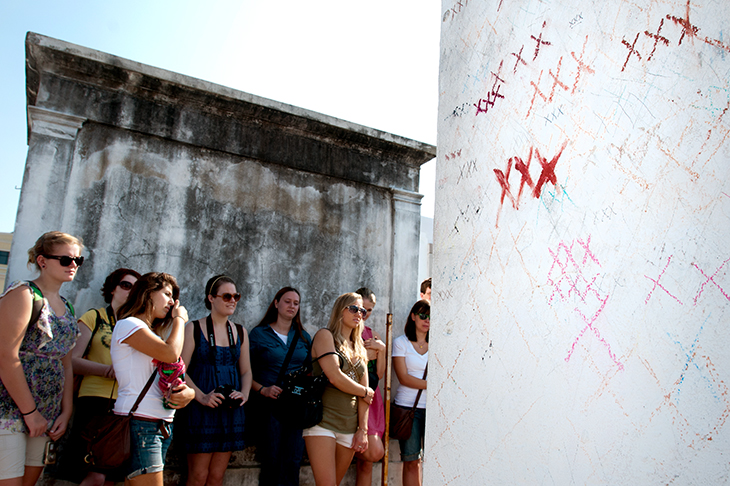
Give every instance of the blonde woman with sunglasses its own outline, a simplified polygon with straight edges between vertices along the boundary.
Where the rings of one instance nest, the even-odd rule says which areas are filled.
[[[317,486],[335,486],[340,484],[356,452],[366,452],[368,445],[368,409],[374,397],[374,390],[368,386],[367,353],[362,340],[363,320],[367,313],[361,296],[355,292],[342,295],[335,301],[327,327],[318,331],[314,338],[312,349],[314,374],[325,373],[329,383],[323,395],[324,416],[320,424],[304,430],[303,434],[315,481]]]
[[[73,308],[59,293],[63,283],[71,282],[84,259],[80,254],[83,247],[81,240],[66,233],[52,231],[41,236],[28,252],[28,266],[34,266],[41,274],[35,280],[14,282],[0,297],[0,327],[2,331],[0,342],[0,486],[31,486],[36,483],[44,468],[44,454],[49,461],[53,454],[45,454],[47,443],[61,438],[65,433],[72,411],[73,379],[71,351],[75,343],[78,330]],[[34,314],[34,309],[40,309],[40,314]]]
[[[98,309],[92,309],[83,314],[78,321],[80,334],[72,355],[74,373],[82,377],[75,405],[76,411],[69,445],[63,449],[70,452],[64,455],[61,465],[69,479],[82,479],[80,486],[101,486],[106,483],[110,486],[115,482],[124,481],[124,470],[109,473],[93,469],[83,460],[88,445],[79,437],[91,419],[99,415],[106,415],[109,408],[117,396],[116,382],[110,353],[111,337],[117,318],[117,311],[126,301],[133,286],[141,275],[134,270],[120,267],[107,276],[101,290],[104,300],[109,305]]]
[[[188,459],[188,486],[221,486],[232,452],[244,449],[244,424],[245,420],[243,404],[248,401],[252,380],[247,332],[241,325],[231,323],[229,319],[234,313],[241,296],[237,291],[235,282],[227,276],[217,275],[210,279],[206,284],[205,306],[211,311],[208,317],[187,323],[182,358],[187,367],[187,383],[195,392],[195,400],[183,412],[178,419],[180,433]]]

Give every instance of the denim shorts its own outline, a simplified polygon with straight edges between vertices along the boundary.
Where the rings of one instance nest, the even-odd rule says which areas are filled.
[[[170,433],[168,437],[164,439],[160,426],[160,421],[154,422],[132,418],[131,423],[131,462],[128,477],[130,479],[140,475],[158,472],[162,472],[164,468],[165,458],[168,449],[172,439],[172,423],[166,422],[165,425]]]
[[[414,461],[422,459],[423,451],[423,443],[425,432],[425,428],[426,410],[421,408],[417,408],[415,414],[412,427],[411,436],[406,440],[399,440],[399,442],[401,453],[401,459],[403,462]]]

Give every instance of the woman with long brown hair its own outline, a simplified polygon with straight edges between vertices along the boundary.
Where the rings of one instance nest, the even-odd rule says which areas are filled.
[[[304,450],[302,430],[279,420],[279,413],[287,413],[277,407],[276,401],[283,389],[277,385],[278,376],[300,369],[310,358],[311,338],[302,325],[300,313],[300,294],[294,287],[284,287],[277,292],[260,322],[250,333],[250,349],[253,374],[252,394],[250,411],[252,416],[247,417],[247,434],[256,441],[257,451],[261,465],[259,484],[263,486],[295,486],[299,484],[299,472]],[[291,355],[288,364],[283,368],[290,349]]]
[[[187,312],[178,302],[179,288],[174,277],[170,274],[153,272],[143,275],[133,287],[127,301],[119,310],[121,320],[117,322],[112,335],[111,354],[115,375],[119,385],[118,397],[114,407],[114,414],[127,415],[148,381],[157,368],[153,360],[165,363],[174,363],[178,361],[182,350]],[[175,410],[183,407],[194,398],[195,392],[184,384],[174,387],[169,397],[164,397],[157,384],[160,376],[156,376],[153,383],[140,403],[131,420],[132,444],[132,455],[127,478],[133,486],[163,486],[163,472],[166,453],[171,441],[173,419]]]

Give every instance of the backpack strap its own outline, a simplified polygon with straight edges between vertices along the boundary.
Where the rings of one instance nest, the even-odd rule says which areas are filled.
[[[95,327],[94,327],[93,331],[82,356],[83,360],[87,358],[91,348],[93,339],[98,330],[102,325],[103,323],[98,309],[93,309],[96,313]]]
[[[27,281],[28,286],[31,290],[33,301],[31,316],[30,318],[28,327],[33,326],[38,320],[40,316],[42,308],[44,304],[44,297],[39,287],[32,281]]]
[[[32,281],[26,281],[27,284],[31,289],[33,301],[33,305],[28,327],[32,326],[38,322],[45,300],[42,292],[38,286]],[[61,298],[67,308],[74,317],[75,315],[75,310],[72,304],[63,297],[61,295]]]

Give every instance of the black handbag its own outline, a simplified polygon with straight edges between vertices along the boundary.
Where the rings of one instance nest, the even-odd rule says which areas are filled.
[[[111,471],[123,465],[131,456],[131,431],[130,427],[133,414],[153,383],[157,371],[156,368],[127,415],[117,415],[112,412],[93,418],[87,425],[81,434],[81,438],[87,443],[87,453],[83,460],[99,471]]]
[[[394,404],[391,408],[389,426],[389,437],[393,439],[402,440],[406,440],[410,438],[412,431],[412,427],[416,409],[422,393],[424,389],[420,389],[417,394],[413,407],[405,407]],[[426,380],[427,372],[427,365],[422,379]]]
[[[312,363],[327,355],[337,354],[333,352],[325,353],[296,371],[286,374],[286,370],[293,354],[298,338],[298,334],[296,332],[276,382],[276,386],[281,387],[282,391],[276,399],[272,400],[273,412],[279,422],[295,429],[303,429],[311,427],[320,423],[323,417],[323,410],[322,395],[329,381],[324,373],[313,377]]]

